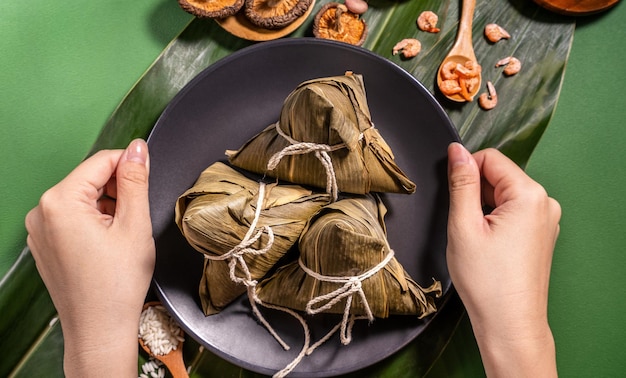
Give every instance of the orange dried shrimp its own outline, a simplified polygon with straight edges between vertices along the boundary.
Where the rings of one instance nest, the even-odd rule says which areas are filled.
[[[441,75],[442,83],[441,81],[440,89],[443,94],[449,96],[459,94],[467,101],[472,101],[472,96],[470,95],[479,83],[480,79],[481,67],[476,61],[468,60],[464,64],[449,62],[444,65]]]

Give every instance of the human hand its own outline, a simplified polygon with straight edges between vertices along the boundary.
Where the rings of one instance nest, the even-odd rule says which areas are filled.
[[[448,227],[447,263],[453,283],[467,310],[488,376],[556,376],[554,341],[547,320],[548,288],[553,251],[559,231],[560,205],[548,196],[544,188],[529,177],[513,162],[495,149],[482,150],[472,156],[461,144],[453,143],[448,148],[450,204]],[[493,209],[489,214],[483,214],[483,204]]]
[[[87,159],[58,184],[44,193],[38,206],[27,214],[28,243],[40,274],[48,289],[59,316],[64,336],[65,348],[64,365],[67,376],[93,376],[97,371],[104,376],[137,376],[137,339],[139,319],[153,272],[155,261],[155,250],[150,219],[148,194],[149,157],[146,143],[142,140],[135,140],[124,150],[103,150]]]

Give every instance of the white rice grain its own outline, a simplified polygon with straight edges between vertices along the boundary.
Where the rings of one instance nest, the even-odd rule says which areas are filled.
[[[184,337],[181,329],[174,319],[168,314],[164,307],[160,305],[147,307],[141,314],[139,328],[139,336],[152,353],[154,355],[164,355],[172,351],[177,349],[179,343],[184,342]]]
[[[162,362],[155,359],[151,356],[150,360],[145,363],[141,366],[142,373],[139,374],[138,378],[154,378],[156,377],[161,378],[165,378],[165,368]]]
[[[184,342],[184,338],[182,330],[173,318],[169,315],[164,307],[159,305],[149,307],[141,312],[138,336],[148,348],[154,356],[164,355],[172,351],[177,349],[180,343]],[[161,362],[151,356],[150,360],[143,364],[141,368],[142,372],[138,378],[165,378],[165,368]]]

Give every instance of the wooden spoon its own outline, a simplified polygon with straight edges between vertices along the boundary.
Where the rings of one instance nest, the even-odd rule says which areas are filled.
[[[441,89],[442,77],[441,72],[445,64],[450,61],[457,63],[464,64],[467,60],[477,61],[472,42],[472,24],[475,5],[475,0],[463,0],[460,21],[455,42],[452,48],[440,66],[437,75],[437,83]],[[481,85],[481,76],[479,73],[478,78],[478,84],[474,86],[469,94],[470,98],[473,98],[479,90]],[[459,102],[465,102],[466,100],[461,94],[447,95],[443,94],[451,100]]]
[[[184,363],[182,351],[183,342],[180,341],[176,349],[164,355],[159,355],[153,354],[147,345],[145,345],[141,337],[139,337],[139,343],[144,350],[153,357],[162,362],[168,369],[174,378],[190,378]],[[160,302],[149,302],[144,304],[144,310],[152,306],[160,305]]]

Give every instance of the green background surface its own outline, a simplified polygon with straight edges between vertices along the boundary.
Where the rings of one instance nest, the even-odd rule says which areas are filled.
[[[175,0],[110,1],[85,3],[33,1],[1,0],[0,5],[0,177],[0,277],[8,270],[25,243],[24,215],[35,205],[42,192],[62,178],[83,159],[109,116],[128,91],[164,48],[192,18],[180,10]],[[622,377],[626,368],[624,313],[626,309],[626,234],[625,229],[626,200],[623,194],[626,183],[626,130],[626,101],[624,97],[626,58],[626,7],[620,2],[613,10],[598,15],[578,18],[574,40],[558,106],[548,128],[528,164],[527,172],[542,184],[562,205],[561,233],[555,252],[550,293],[549,314],[556,341],[559,372],[565,377]],[[430,376],[464,376],[477,374],[475,346],[457,340],[468,335],[464,327],[452,342],[447,365],[439,364]],[[468,345],[467,354],[463,354],[464,345]]]

